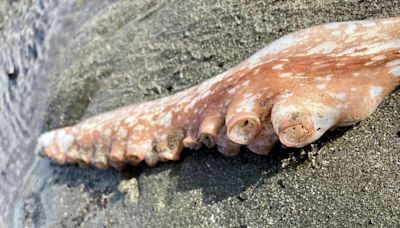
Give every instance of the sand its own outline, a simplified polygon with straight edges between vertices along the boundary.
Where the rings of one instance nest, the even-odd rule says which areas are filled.
[[[102,171],[71,166],[59,166],[45,159],[38,159],[21,193],[19,213],[14,220],[15,224],[61,227],[217,227],[316,226],[400,226],[400,89],[387,98],[373,115],[356,126],[331,132],[309,147],[299,150],[283,150],[277,145],[271,157],[259,156],[244,150],[238,157],[226,158],[213,149],[185,150],[180,161],[161,164],[155,167],[140,166],[121,173],[113,170]],[[234,66],[276,38],[299,29],[326,22],[400,16],[400,1],[338,1],[334,0],[258,1],[239,1],[179,0],[159,1],[152,0],[130,1],[117,1],[79,24],[73,16],[64,23],[70,33],[59,34],[65,44],[53,56],[49,73],[57,82],[53,87],[45,128],[53,128],[73,123],[92,115],[128,104],[165,96],[200,82]]]

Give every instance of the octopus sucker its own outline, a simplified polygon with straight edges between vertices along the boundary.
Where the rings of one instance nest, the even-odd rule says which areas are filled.
[[[267,155],[275,144],[278,142],[278,137],[274,130],[272,126],[272,123],[268,122],[264,122],[262,129],[259,134],[257,134],[250,144],[247,144],[246,147],[251,151],[257,154],[262,155]]]
[[[202,121],[199,128],[199,133],[198,137],[200,142],[207,147],[210,148],[214,147],[216,144],[216,138],[218,137],[218,133],[221,127],[222,125],[223,127],[224,122],[222,118],[216,115],[207,115]]]
[[[233,156],[239,153],[243,145],[256,154],[267,155],[275,143],[280,142],[288,147],[303,147],[319,139],[326,131],[353,124],[364,119],[374,111],[386,96],[400,85],[400,18],[385,19],[332,23],[316,26],[289,34],[268,45],[235,67],[194,87],[164,98],[124,107],[89,118],[75,125],[43,133],[38,140],[37,152],[52,159],[61,164],[78,164],[82,166],[94,166],[101,169],[110,168],[122,169],[128,165],[137,165],[144,161],[149,165],[154,165],[161,161],[178,160],[183,149],[187,148],[197,150],[203,146],[211,148],[216,146],[221,153],[227,156]]]

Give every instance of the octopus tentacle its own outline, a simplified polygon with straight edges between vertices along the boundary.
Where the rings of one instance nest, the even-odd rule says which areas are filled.
[[[331,23],[302,30],[285,36],[262,49],[237,66],[196,86],[165,98],[125,107],[95,116],[72,126],[54,130],[41,135],[38,140],[38,151],[60,163],[77,163],[81,165],[93,165],[102,169],[110,167],[121,169],[127,164],[136,165],[143,161],[150,165],[155,165],[158,161],[177,160],[183,148],[198,149],[203,145],[210,148],[216,146],[221,153],[230,156],[238,154],[242,145],[257,154],[268,154],[274,144],[279,141],[289,147],[302,147],[320,138],[327,130],[356,123],[371,114],[386,96],[400,84],[400,17],[377,20]]]

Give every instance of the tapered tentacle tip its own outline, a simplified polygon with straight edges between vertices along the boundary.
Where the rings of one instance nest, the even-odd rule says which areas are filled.
[[[240,113],[242,114],[238,114],[231,119],[227,124],[227,134],[228,138],[234,142],[235,142],[242,145],[246,145],[250,143],[260,131],[261,129],[261,123],[259,117],[252,113]]]
[[[54,139],[54,132],[50,131],[51,132],[42,133],[44,134],[40,135],[37,141],[37,145],[35,151],[36,154],[40,156],[45,156],[44,148],[49,147],[52,143]]]
[[[73,136],[67,133],[68,127],[64,129],[47,132],[40,135],[37,141],[37,145],[35,149],[35,153],[40,156],[44,157],[46,156],[52,159],[61,164],[69,163],[73,160],[67,152],[69,152],[73,146],[74,139]]]
[[[46,156],[43,149],[44,147],[44,142],[43,135],[50,133],[48,132],[43,134],[37,139],[37,141],[35,149],[35,155],[42,157],[45,157]]]

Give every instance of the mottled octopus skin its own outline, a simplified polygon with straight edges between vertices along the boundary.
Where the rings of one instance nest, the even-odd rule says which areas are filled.
[[[158,161],[177,160],[183,148],[199,149],[203,144],[210,148],[216,145],[221,153],[229,156],[238,154],[242,145],[246,145],[253,152],[259,154],[268,154],[271,148],[278,140],[288,147],[302,147],[318,139],[329,129],[353,124],[365,118],[373,112],[384,98],[400,84],[400,17],[376,20],[331,23],[302,30],[283,37],[265,47],[237,66],[198,85],[165,98],[124,107],[92,117],[72,126],[55,130],[42,134],[38,140],[38,151],[60,163],[77,163],[83,165],[93,165],[102,169],[112,167],[119,169],[128,164],[136,165],[144,160],[148,165],[155,165]]]

